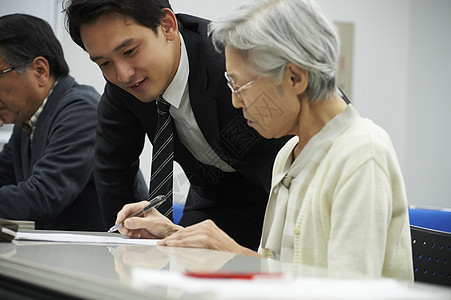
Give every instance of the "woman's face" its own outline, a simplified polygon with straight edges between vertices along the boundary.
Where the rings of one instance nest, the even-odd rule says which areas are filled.
[[[232,102],[234,107],[243,109],[244,118],[248,120],[248,125],[254,128],[265,138],[277,138],[288,135],[295,134],[298,125],[301,103],[297,95],[289,87],[290,81],[290,77],[287,71],[286,71],[280,84],[276,84],[268,78],[263,77],[259,77],[251,73],[242,56],[234,47],[226,46],[225,50],[227,75],[229,75],[229,83],[235,92],[246,85],[242,90],[232,93]]]

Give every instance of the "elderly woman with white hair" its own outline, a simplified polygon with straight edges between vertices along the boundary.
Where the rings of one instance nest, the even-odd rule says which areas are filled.
[[[233,12],[231,16],[212,23],[210,28],[214,44],[218,50],[225,49],[227,71],[225,75],[232,92],[233,106],[242,109],[248,124],[266,138],[276,138],[288,135],[294,136],[280,151],[274,163],[271,193],[266,212],[260,246],[258,252],[240,246],[210,220],[185,228],[173,224],[152,209],[144,218],[128,218],[120,232],[133,237],[163,238],[159,245],[186,247],[199,247],[227,251],[245,255],[265,257],[283,261],[317,266],[340,272],[344,271],[413,281],[413,272],[408,211],[404,182],[395,151],[387,133],[371,121],[361,117],[354,107],[344,101],[336,83],[337,60],[339,52],[339,38],[333,22],[325,16],[312,0],[260,0],[250,2]],[[126,205],[118,215],[118,223],[147,203]]]

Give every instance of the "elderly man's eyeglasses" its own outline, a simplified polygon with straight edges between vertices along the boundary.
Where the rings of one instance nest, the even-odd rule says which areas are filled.
[[[7,73],[15,69],[15,67],[11,67],[9,68],[8,68],[4,70],[0,71],[0,75],[2,75]]]
[[[227,81],[227,84],[233,94],[236,94],[239,98],[240,96],[240,92],[250,87],[252,83],[254,83],[258,78],[255,79],[249,82],[238,88],[235,88],[235,82],[231,76],[226,72],[224,74]]]

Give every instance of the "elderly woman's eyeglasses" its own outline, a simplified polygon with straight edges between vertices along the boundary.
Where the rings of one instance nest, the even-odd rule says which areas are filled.
[[[255,79],[249,82],[238,88],[235,88],[235,82],[231,76],[226,72],[224,74],[227,81],[227,84],[233,94],[236,94],[239,98],[240,96],[240,92],[250,87],[252,83],[254,83],[258,78]]]
[[[7,73],[15,69],[15,67],[11,67],[6,69],[5,69],[1,71],[0,70],[0,75],[6,74]]]

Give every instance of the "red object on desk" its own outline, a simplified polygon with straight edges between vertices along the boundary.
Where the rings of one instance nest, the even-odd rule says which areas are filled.
[[[280,278],[282,275],[282,273],[265,273],[251,272],[246,273],[224,272],[188,272],[184,274],[187,276],[198,278],[213,279],[244,279],[265,278],[265,279],[272,278]]]

